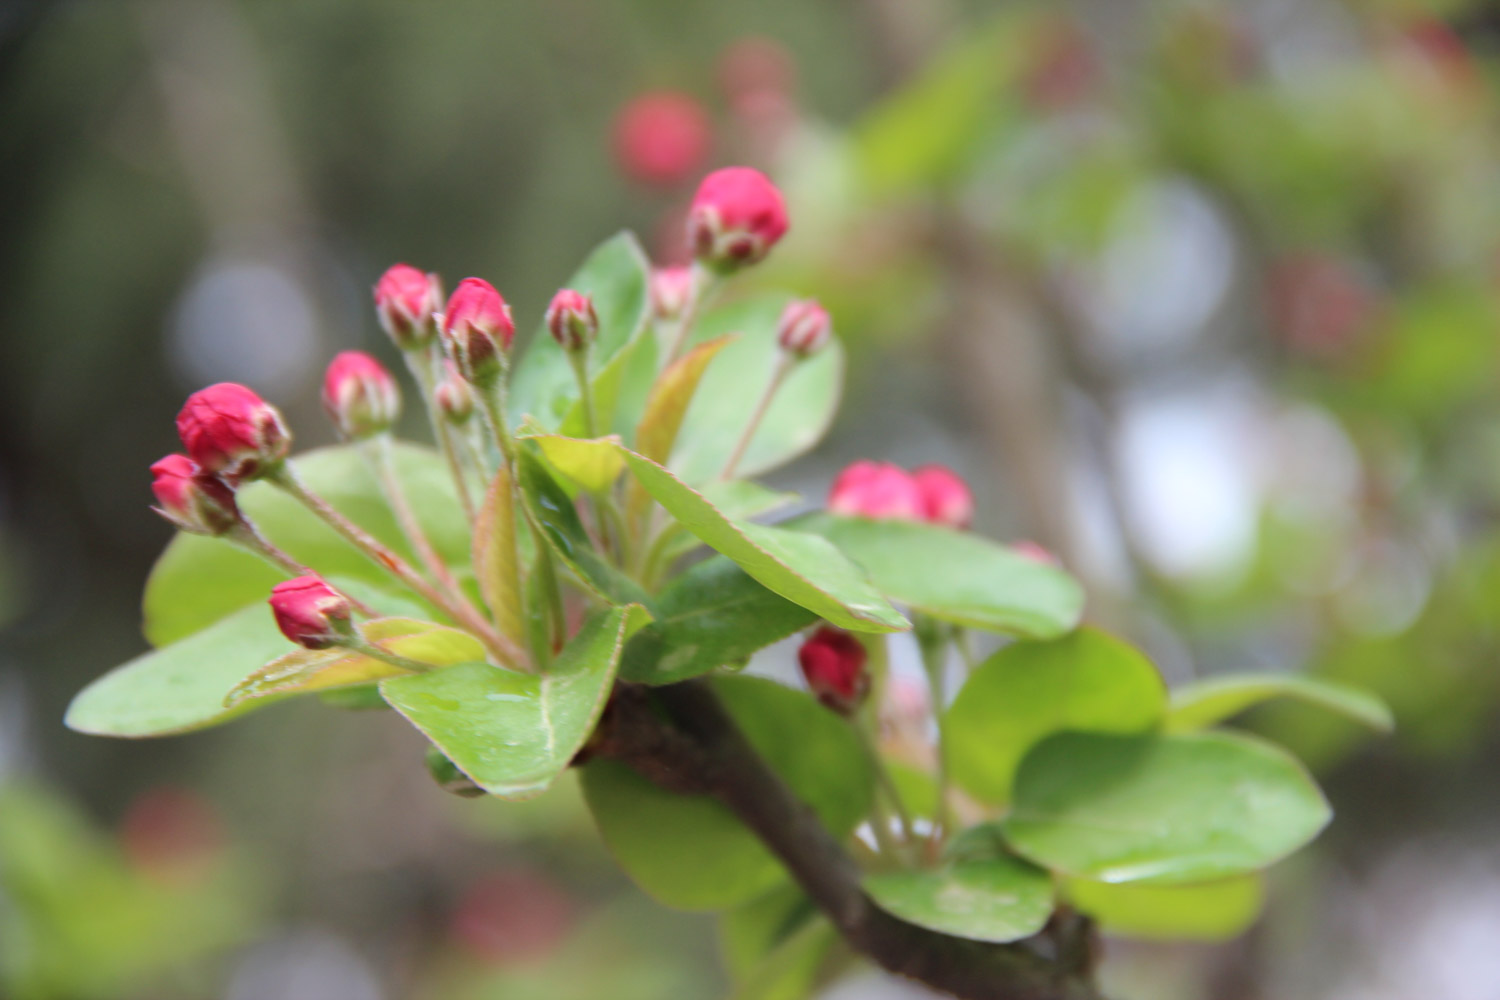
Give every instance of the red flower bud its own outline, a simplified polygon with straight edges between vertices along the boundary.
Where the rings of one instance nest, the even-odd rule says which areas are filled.
[[[152,489],[159,505],[156,510],[181,530],[197,534],[216,536],[226,533],[241,520],[233,489],[217,478],[203,474],[197,465],[185,455],[172,453],[150,466],[153,477]]]
[[[591,297],[570,289],[563,289],[556,293],[545,314],[545,324],[553,337],[567,352],[583,351],[592,343],[598,332],[599,322]]]
[[[851,715],[868,693],[870,681],[866,671],[867,651],[861,642],[849,633],[829,625],[819,627],[803,644],[797,654],[802,673],[810,689],[824,706],[844,715]]]
[[[651,302],[656,316],[661,319],[674,320],[680,317],[692,293],[693,279],[692,268],[684,267],[657,268],[652,273],[650,283]]]
[[[1060,562],[1054,554],[1039,544],[1028,540],[1015,543],[1010,547],[1014,553],[1028,560],[1047,566],[1060,566]]]
[[[463,378],[474,384],[484,385],[495,381],[503,371],[505,353],[509,350],[515,331],[510,309],[498,291],[486,281],[472,277],[462,280],[448,301],[442,320],[442,334],[448,355]]]
[[[933,464],[913,469],[912,477],[922,497],[923,515],[926,521],[956,529],[967,529],[972,523],[974,508],[973,498],[967,483],[950,469],[944,466]]]
[[[317,575],[309,574],[276,584],[272,590],[269,602],[279,629],[292,642],[309,649],[323,649],[337,644],[352,633],[351,619],[352,609],[348,600],[331,588]]]
[[[192,394],[177,417],[176,426],[188,456],[207,474],[219,476],[232,484],[256,478],[279,467],[289,453],[291,438],[279,411],[245,386],[233,383],[218,383]]]
[[[395,380],[386,368],[371,355],[357,351],[345,351],[337,355],[328,367],[323,384],[322,399],[325,410],[341,434],[348,439],[360,439],[389,429],[399,415],[401,406],[400,392]]]
[[[782,194],[765,175],[749,167],[730,167],[713,172],[703,180],[692,203],[687,226],[689,243],[698,258],[718,270],[727,271],[760,261],[781,238],[789,226]]]
[[[923,494],[912,477],[896,465],[865,460],[853,463],[837,477],[831,489],[827,506],[834,514],[879,519],[924,520]]]
[[[777,331],[778,341],[781,348],[799,359],[804,359],[820,351],[832,337],[831,320],[829,314],[816,300],[793,300],[786,306],[780,318]]]
[[[683,94],[672,92],[657,92],[639,96],[628,103],[620,112],[614,127],[614,149],[617,162],[624,173],[634,180],[650,185],[671,186],[684,182],[700,168],[708,152],[711,134],[708,116],[696,100]]]
[[[465,424],[470,418],[474,410],[475,402],[472,390],[460,376],[451,363],[445,362],[445,376],[434,389],[434,402],[438,409],[448,421],[456,425]]]
[[[418,349],[426,345],[437,332],[436,314],[442,304],[441,282],[436,274],[425,273],[404,263],[397,263],[384,273],[374,288],[376,310],[382,326],[398,347],[404,350]]]

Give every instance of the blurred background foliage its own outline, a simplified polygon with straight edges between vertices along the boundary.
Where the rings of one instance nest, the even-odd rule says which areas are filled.
[[[1392,703],[1400,723],[1388,742],[1297,707],[1259,709],[1251,723],[1317,764],[1340,818],[1313,851],[1272,873],[1268,912],[1243,939],[1213,946],[1110,941],[1105,984],[1119,997],[1491,998],[1500,979],[1495,724],[1500,711],[1500,385],[1500,6],[1432,0],[1080,0],[1076,2],[559,0],[411,4],[396,0],[12,0],[0,6],[0,994],[20,1000],[713,997],[731,990],[709,921],[663,910],[627,886],[601,851],[573,787],[523,807],[449,800],[425,776],[419,738],[378,716],[293,703],[208,735],[124,745],[65,733],[58,720],[73,690],[140,648],[137,593],[170,529],[147,511],[147,464],[175,446],[171,420],[185,393],[211,380],[243,380],[285,407],[303,445],[330,440],[314,398],[324,359],[343,346],[390,354],[373,321],[366,289],[393,260],[496,281],[526,330],[587,248],[618,228],[635,228],[662,263],[681,255],[680,218],[695,179],[708,167],[744,161],[771,171],[789,194],[793,233],[752,280],[821,297],[852,354],[847,406],[826,445],[778,477],[813,499],[852,457],[949,462],[977,486],[983,531],[1053,549],[1090,587],[1092,618],[1147,647],[1170,681],[1231,670],[1297,669],[1367,685]],[[904,996],[907,987],[863,978],[837,996]]]

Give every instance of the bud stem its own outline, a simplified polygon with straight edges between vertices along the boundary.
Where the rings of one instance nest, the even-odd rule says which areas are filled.
[[[786,351],[778,350],[777,358],[773,365],[769,380],[727,461],[719,476],[721,480],[731,479],[761,424],[774,398],[797,361],[797,357]]]
[[[387,432],[383,432],[361,443],[361,450],[375,475],[382,491],[408,543],[449,598],[456,603],[467,603],[456,581],[434,548],[409,502],[396,472],[392,436]]]
[[[721,280],[719,275],[696,260],[692,265],[692,280],[688,297],[681,311],[671,346],[665,357],[663,368],[676,360],[686,347],[698,314],[717,291]]]
[[[297,562],[289,555],[264,537],[249,520],[242,515],[240,523],[231,529],[222,537],[244,550],[261,558],[293,578],[313,574],[313,570]],[[340,588],[330,588],[336,590],[361,614],[370,618],[379,617],[378,612]]]
[[[403,351],[403,358],[418,385],[435,439],[447,462],[461,506],[470,525],[476,521],[476,510],[464,465],[453,437],[453,430],[438,408],[435,398],[437,371],[442,359],[435,340],[417,350]]]
[[[869,760],[880,790],[890,801],[900,824],[903,842],[909,844],[914,842],[914,830],[912,821],[907,809],[879,751],[873,731],[873,712],[862,712],[850,721],[857,734],[861,745]]]
[[[506,414],[506,390],[507,372],[490,385],[476,386],[485,418],[506,465],[514,477],[515,472],[514,445],[508,429]]]
[[[502,635],[473,608],[455,604],[419,574],[403,559],[346,518],[324,500],[306,487],[288,464],[265,478],[299,501],[374,562],[388,570],[410,589],[479,637],[495,656],[512,665],[523,666],[526,661],[523,652]]]
[[[951,825],[949,798],[950,779],[946,730],[944,724],[946,701],[946,670],[951,630],[938,622],[918,622],[918,643],[924,668],[929,682],[931,709],[937,729],[937,798],[931,839],[934,847],[940,846]]]
[[[387,652],[355,633],[335,644],[340,647],[413,673],[424,673],[434,669],[434,665],[411,659]]]
[[[600,432],[597,423],[588,371],[588,347],[578,350],[564,350],[579,387],[581,407],[583,414],[586,438],[595,438]]]

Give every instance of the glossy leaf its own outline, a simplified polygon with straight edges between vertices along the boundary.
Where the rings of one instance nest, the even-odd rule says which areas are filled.
[[[591,762],[584,772],[583,788],[605,843],[619,864],[646,892],[667,905],[688,910],[713,910],[744,904],[787,878],[784,871],[762,843],[719,803],[711,798],[679,795],[662,790],[622,764],[605,760]],[[748,740],[802,801],[808,804],[836,837],[848,834],[869,810],[873,777],[868,759],[849,725],[804,694],[763,678],[733,675],[711,681]]]
[[[286,576],[268,564],[221,539],[179,533],[159,559],[147,583],[144,601],[146,637],[159,647],[195,633],[242,607],[263,602],[271,587]],[[390,585],[391,577],[293,500],[267,483],[258,481],[239,490],[239,505],[272,541],[323,574]],[[393,549],[411,558],[408,546],[364,460],[355,448],[340,446],[309,451],[292,459],[295,469],[310,487],[350,518]],[[445,462],[429,448],[400,443],[394,450],[398,473],[425,532],[447,564],[464,567],[469,561],[469,533]]]
[[[306,650],[298,648],[271,661],[233,686],[223,700],[226,707],[271,697],[349,687],[409,673],[389,663],[345,649]],[[426,621],[403,618],[383,618],[360,624],[361,637],[384,651],[436,667],[442,667],[481,659],[486,655],[482,643],[468,632]]]
[[[683,356],[670,364],[658,377],[653,385],[634,438],[634,451],[658,464],[666,463],[678,437],[682,422],[707,367],[721,351],[733,343],[734,335],[725,335],[696,345]],[[649,507],[650,497],[639,481],[631,483],[627,511],[632,519],[639,521]]]
[[[909,623],[876,592],[862,572],[825,538],[815,535],[727,519],[696,492],[659,465],[632,452],[623,451],[629,468],[652,497],[697,537],[741,566],[747,573],[769,589],[837,625],[854,631],[885,632],[909,629]]]
[[[558,559],[572,570],[579,581],[601,598],[615,604],[646,603],[646,596],[639,586],[627,577],[597,551],[584,527],[572,500],[527,447],[517,448],[518,470],[522,499],[534,524],[538,527]]]
[[[1292,698],[1350,718],[1380,732],[1390,732],[1395,723],[1389,708],[1377,697],[1358,688],[1302,675],[1280,674],[1247,674],[1216,677],[1194,682],[1173,691],[1166,721],[1168,731],[1188,731],[1210,727],[1258,704],[1277,698]]]
[[[649,263],[636,238],[628,233],[620,233],[598,246],[563,286],[591,296],[600,325],[591,355],[596,371],[606,369],[619,352],[641,334],[649,315]],[[538,325],[513,371],[509,391],[509,407],[514,426],[528,413],[547,429],[558,429],[578,395],[574,373],[565,353],[542,324]]]
[[[1029,749],[1050,734],[1063,730],[1133,733],[1157,727],[1166,707],[1166,690],[1158,674],[1148,660],[1128,644],[1093,628],[1083,628],[1061,639],[1044,642],[1018,642],[999,650],[976,668],[951,705],[944,721],[951,775],[961,787],[983,801],[996,804],[1008,802],[1015,772]]]
[[[717,555],[690,568],[653,599],[657,619],[637,635],[627,647],[620,674],[627,680],[651,684],[672,683],[746,660],[753,653],[817,621],[817,615],[767,590],[727,558]]]
[[[443,754],[485,791],[502,798],[526,798],[541,793],[570,763],[591,732],[611,691],[621,650],[632,632],[650,618],[639,605],[604,611],[590,618],[544,673],[530,674],[477,662],[382,681],[381,690],[387,702],[427,736]]]
[[[1008,842],[1019,853],[1036,863],[1071,876],[1111,883],[1146,881],[1162,884],[1196,883],[1248,874],[1277,861],[1309,842],[1331,818],[1322,794],[1300,764],[1279,748],[1241,734],[1209,733],[1130,736],[1067,732],[1051,737],[1029,753],[1017,774],[1012,811],[1002,824]]]
[[[590,439],[574,438],[557,435],[539,435],[528,438],[534,441],[551,467],[587,492],[599,494],[609,490],[624,468],[624,460],[618,449],[610,445],[620,443],[620,438]]]
[[[704,484],[699,490],[700,494],[725,517],[731,520],[749,520],[798,502],[802,499],[794,493],[771,490],[756,482],[745,480],[721,480]],[[657,542],[659,554],[654,557],[662,568],[669,567],[678,559],[705,543],[675,521],[663,531]]]
[[[489,486],[475,520],[472,541],[472,567],[482,596],[501,634],[521,645],[525,644],[524,610],[516,527],[515,490],[508,470],[502,465]],[[467,659],[484,659],[482,654]]]
[[[179,641],[132,660],[94,681],[74,698],[64,721],[75,731],[104,736],[143,737],[185,732],[223,722],[250,709],[250,704],[226,710],[224,697],[238,682],[290,647],[277,628],[270,612],[262,603],[237,611]]]
[[[988,942],[1012,942],[1034,935],[1044,926],[1054,909],[1053,886],[1049,873],[1002,851],[998,839],[992,836],[993,848],[982,851],[969,851],[934,869],[901,870],[870,875],[864,879],[864,888],[882,909],[910,923],[953,936]]]
[[[1144,884],[1114,884],[1073,879],[1064,883],[1064,893],[1075,908],[1095,919],[1105,933],[1147,939],[1225,941],[1246,931],[1259,915],[1264,901],[1263,878],[1257,874],[1197,885],[1163,886]]]
[[[1080,585],[1064,571],[1029,559],[979,536],[915,522],[816,515],[793,523],[797,528],[825,535],[869,573],[877,588],[889,598],[935,618],[967,626],[1029,638],[1044,639],[1057,637],[1077,626],[1085,599]]]
[[[788,298],[775,296],[742,301],[710,312],[700,320],[693,334],[697,344],[731,332],[741,336],[722,351],[704,375],[683,424],[668,466],[686,482],[699,485],[716,479],[762,395],[777,359],[776,324]],[[811,449],[823,438],[836,412],[842,388],[844,361],[843,349],[835,338],[822,352],[800,364],[785,379],[738,466],[738,474],[748,478],[781,465]]]

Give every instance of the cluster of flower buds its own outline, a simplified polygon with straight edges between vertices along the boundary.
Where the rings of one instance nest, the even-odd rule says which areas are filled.
[[[689,211],[688,240],[695,256],[704,265],[718,272],[729,272],[761,261],[788,230],[788,219],[784,200],[779,190],[763,173],[748,167],[729,167],[710,173],[699,186]]]
[[[909,472],[894,464],[864,460],[851,464],[834,480],[826,507],[835,514],[870,518],[920,521],[962,530],[971,526],[974,509],[972,493],[964,480],[945,466],[933,464],[920,467]]]
[[[822,704],[841,715],[850,716],[868,696],[870,682],[866,667],[868,655],[865,646],[852,634],[829,624],[818,627],[803,643],[798,652],[799,666],[809,688]]]
[[[352,608],[350,602],[314,573],[277,583],[273,588],[269,602],[278,627],[289,640],[307,649],[318,650],[341,644],[352,636]]]

